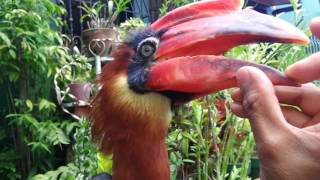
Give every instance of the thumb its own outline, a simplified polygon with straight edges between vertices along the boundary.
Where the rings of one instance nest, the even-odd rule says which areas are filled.
[[[245,113],[249,118],[255,138],[259,141],[266,141],[262,138],[270,138],[270,136],[275,135],[279,132],[280,133],[285,128],[286,122],[281,110],[277,97],[276,97],[274,88],[271,82],[263,72],[256,68],[252,67],[242,67],[236,74],[238,84],[243,98],[242,101],[242,105]]]
[[[313,34],[318,38],[320,38],[320,17],[317,17],[313,19],[310,24],[310,28]]]

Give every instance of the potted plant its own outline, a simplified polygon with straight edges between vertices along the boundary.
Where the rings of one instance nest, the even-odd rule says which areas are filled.
[[[69,81],[70,83],[68,85],[70,89],[70,93],[76,98],[76,100],[80,102],[80,104],[87,103],[89,102],[92,88],[93,84],[89,82],[91,82],[94,76],[92,72],[92,67],[87,58],[86,57],[79,54],[75,54],[71,56],[73,56],[73,60],[69,68]]]
[[[69,84],[70,92],[76,99],[76,100],[80,102],[80,105],[84,104],[88,102],[89,102],[92,88],[92,84],[87,82],[74,82]]]
[[[68,89],[60,92],[63,95],[60,95],[61,99],[61,104],[63,101],[63,107],[64,111],[70,114],[74,114],[79,117],[83,116],[87,116],[89,112],[90,103],[90,99],[94,85],[91,83],[95,76],[92,70],[92,66],[89,62],[88,58],[82,55],[78,54],[72,54],[68,59],[67,63],[58,71],[59,75],[60,87],[64,87]],[[65,107],[73,107],[73,113],[70,113]],[[66,103],[70,101],[72,103]]]
[[[87,50],[93,55],[105,56],[109,56],[112,50],[112,46],[118,39],[118,34],[115,28],[114,23],[120,13],[124,11],[130,0],[108,0],[108,8],[104,4],[99,1],[95,3],[90,7],[85,3],[82,4],[82,6],[78,6],[86,13],[80,19],[82,22],[89,17],[89,21],[87,23],[88,28],[82,32],[81,36],[84,44]],[[102,14],[102,9],[109,9],[104,11],[106,13]]]
[[[141,19],[136,17],[132,18],[130,17],[129,19],[124,22],[120,24],[118,29],[119,35],[120,40],[122,40],[126,39],[128,34],[130,33],[128,32],[135,30],[140,29],[146,26],[146,25]]]
[[[54,81],[55,81],[55,87],[58,99],[58,101],[60,104],[64,103],[64,105],[68,102],[72,102],[71,104],[69,103],[68,107],[73,106],[75,101],[77,106],[85,105],[89,103],[91,92],[93,86],[91,83],[95,76],[92,70],[92,66],[89,62],[87,57],[80,54],[74,53],[76,54],[68,55],[64,60],[60,61],[63,62],[61,67],[57,68],[57,70]]]

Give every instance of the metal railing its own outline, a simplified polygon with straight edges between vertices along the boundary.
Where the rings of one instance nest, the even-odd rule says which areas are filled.
[[[320,51],[320,40],[315,37],[316,36],[311,36],[310,39],[310,44],[307,49],[307,52],[310,54],[312,54]]]

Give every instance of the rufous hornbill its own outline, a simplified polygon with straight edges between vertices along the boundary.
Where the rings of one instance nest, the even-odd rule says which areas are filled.
[[[262,70],[271,80],[274,84],[289,85],[297,85],[278,71],[266,66],[219,56],[237,45],[258,42],[274,42],[307,44],[309,40],[303,33],[293,26],[279,19],[259,13],[249,9],[241,10],[242,0],[208,0],[194,3],[175,9],[144,29],[138,32],[116,48],[113,53],[114,60],[103,67],[103,71],[98,80],[101,88],[93,100],[91,116],[93,137],[98,141],[103,153],[113,153],[113,180],[166,180],[170,179],[169,163],[165,143],[165,139],[171,118],[171,108],[172,104],[182,103],[225,89],[237,86],[235,74],[240,67],[247,66],[253,66]]]

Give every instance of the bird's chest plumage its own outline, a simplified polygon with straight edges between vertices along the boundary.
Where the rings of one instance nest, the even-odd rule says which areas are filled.
[[[114,85],[114,95],[110,96],[115,98],[116,107],[120,108],[123,113],[130,112],[131,116],[135,116],[137,122],[144,123],[148,124],[149,127],[157,129],[160,126],[168,127],[171,120],[171,103],[170,99],[160,94],[151,92],[142,94],[139,94],[131,90],[128,85],[128,81],[126,75],[122,75],[115,79]]]
[[[118,179],[131,179],[135,180],[154,179],[165,180],[169,179],[169,165],[165,143],[165,138],[171,118],[171,103],[170,99],[160,94],[149,92],[151,93],[138,94],[130,89],[127,82],[127,75],[123,73],[114,78],[100,90],[101,96],[95,101],[96,105],[100,109],[94,109],[93,114],[95,120],[93,124],[94,132],[100,133],[99,136],[103,137],[101,146],[104,152],[112,152],[114,161],[113,174],[113,178]],[[98,115],[102,110],[104,115]]]

